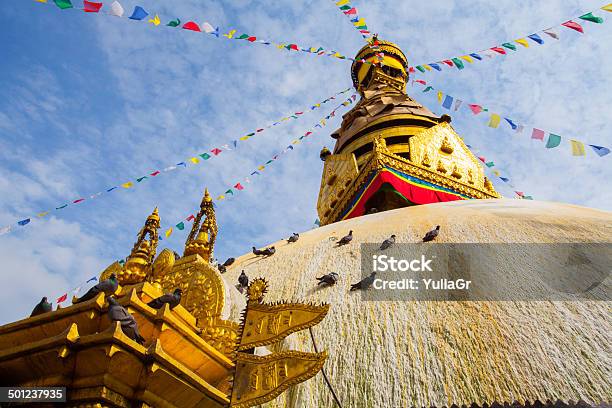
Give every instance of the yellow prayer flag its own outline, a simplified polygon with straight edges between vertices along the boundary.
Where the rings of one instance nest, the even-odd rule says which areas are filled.
[[[190,157],[190,161],[194,163],[194,164],[198,164],[200,160],[200,159],[196,157],[192,157],[191,159]]]
[[[296,140],[292,141],[292,144],[298,144],[299,142],[299,140]]]
[[[349,0],[340,0],[334,4],[337,4],[335,5],[339,7],[349,3],[351,1]]]
[[[48,211],[44,212],[42,212],[37,214],[38,217],[43,217],[45,216],[50,212]]]
[[[257,167],[258,170],[262,170],[266,167],[263,165],[259,165],[261,166]]]
[[[149,19],[148,22],[154,24],[156,26],[158,26],[161,22],[159,16],[158,17],[157,13],[153,19]]]
[[[339,53],[337,51],[334,55],[333,53],[333,57],[340,58],[343,56]]]
[[[515,42],[527,48],[529,47],[529,43],[528,42],[525,38],[523,38],[515,40]]]
[[[353,25],[357,27],[359,26],[363,26],[367,25],[364,19],[362,18],[360,19],[356,22],[352,23],[355,24]]]
[[[326,124],[326,123],[325,119],[323,119],[320,121],[321,125],[325,126]]]
[[[43,3],[47,3],[47,0],[35,0],[38,2]]]
[[[490,120],[488,124],[489,127],[496,128],[499,126],[501,119],[502,118],[498,115],[494,113],[490,115],[492,116],[491,117]]]
[[[426,64],[422,66],[428,71],[430,71],[433,69],[428,65]]]
[[[493,173],[494,174],[499,177],[500,176],[500,172],[498,170],[494,170]]]
[[[166,238],[170,237],[171,233],[172,235],[173,229],[171,226],[169,229],[165,231],[165,236]]]
[[[224,199],[225,197],[224,195],[220,195],[217,197],[217,201],[220,201]]]
[[[473,58],[468,55],[463,55],[465,56],[461,56],[460,58],[468,62],[469,63],[473,63]]]
[[[286,44],[278,44],[275,46],[279,49],[285,48]]]
[[[290,119],[287,117],[285,117],[281,119],[281,121],[285,121]]]
[[[233,38],[233,36],[236,32],[235,28],[234,30],[233,28],[231,31],[226,34],[223,34],[223,36],[227,37],[229,39]]]
[[[609,12],[612,12],[612,3],[611,3],[607,5],[602,7],[601,9]]]
[[[250,136],[244,136],[239,139],[239,140],[244,141],[250,138]]]
[[[579,141],[574,140],[570,140],[572,148],[572,154],[575,156],[585,156],[585,147],[583,143]]]
[[[128,189],[132,187],[133,186],[133,182],[128,182],[121,185],[124,188]]]
[[[441,103],[442,102],[443,94],[441,91],[438,91],[437,94],[437,98],[439,103]]]

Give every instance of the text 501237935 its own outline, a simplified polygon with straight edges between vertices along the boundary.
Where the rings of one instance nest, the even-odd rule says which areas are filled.
[[[0,387],[0,402],[66,402],[66,387]]]

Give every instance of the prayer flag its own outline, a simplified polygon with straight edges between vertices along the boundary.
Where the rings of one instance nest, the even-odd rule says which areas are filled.
[[[486,163],[486,159],[484,157],[480,156],[478,156],[478,158],[481,162]]]
[[[239,40],[241,39],[245,39],[249,38],[249,35],[242,33],[244,34],[242,34],[238,37],[235,38]]]
[[[110,14],[118,17],[122,17],[124,13],[124,10],[120,3],[117,1],[113,1],[113,2],[110,7],[111,7],[111,9]]]
[[[181,23],[180,19],[177,18],[177,19],[171,21],[166,25],[172,27],[176,27],[180,25]]]
[[[189,160],[195,164],[198,164],[200,160],[198,157],[193,157]]]
[[[604,22],[603,18],[596,16],[593,15],[592,12],[587,13],[579,17],[581,19],[595,23],[596,23],[600,24]]]
[[[610,149],[606,147],[593,145],[589,145],[595,152],[599,157],[602,157],[610,153]]]
[[[523,192],[515,191],[515,192],[518,196],[523,197],[524,195],[524,193]]]
[[[437,94],[438,103],[441,103],[442,102],[442,98],[444,94],[440,91],[438,91]]]
[[[186,218],[186,221],[193,221],[195,220],[195,216],[192,214]]]
[[[58,303],[58,304],[63,302],[67,300],[67,293],[64,294],[58,298],[57,297],[56,303]]]
[[[462,100],[458,99],[456,99],[455,104],[454,110],[455,112],[458,111],[463,102]]]
[[[103,4],[101,3],[85,0],[83,1],[84,5],[83,11],[86,12],[92,12],[97,13],[102,8]]]
[[[75,200],[74,199],[73,204],[77,204],[85,200],[82,198],[79,199]]]
[[[469,55],[477,60],[480,60],[478,61],[482,60],[482,58],[479,54],[473,53],[469,54]]]
[[[443,60],[445,61],[441,61],[445,64],[451,67],[454,65],[452,61],[450,60]]]
[[[488,124],[489,127],[496,128],[499,126],[501,118],[500,117],[500,116],[494,113],[492,114],[491,115],[490,120]]]
[[[133,186],[133,182],[128,182],[121,185],[124,188],[128,189],[132,187]]]
[[[223,36],[228,38],[229,39],[233,38],[234,33],[235,35],[236,30],[234,29],[232,30],[226,34],[223,35]]]
[[[98,280],[96,276],[93,277],[86,281],[86,284],[93,281],[97,281]]]
[[[541,37],[537,34],[534,33],[534,34],[529,35],[528,38],[529,38],[540,45],[544,43],[544,42]]]
[[[170,237],[173,231],[173,229],[171,226],[169,229],[165,231],[165,237],[168,238]]]
[[[544,33],[553,38],[558,40],[559,39],[559,35],[558,34],[553,28],[549,29],[543,30]]]
[[[228,189],[225,193],[225,194],[229,194],[234,195],[234,193],[232,189]]]
[[[198,155],[204,160],[208,160],[211,156],[209,154],[205,153]]]
[[[239,183],[238,183],[235,185],[233,186],[238,190],[242,190],[245,188]]]
[[[605,6],[601,7],[601,9],[605,11],[612,12],[612,3],[609,4]]]
[[[554,148],[560,145],[561,139],[561,137],[557,135],[553,134],[550,134],[547,141],[546,148]]]
[[[199,32],[201,32],[201,30],[199,26],[194,22],[193,21],[189,21],[183,25],[183,29]]]
[[[160,172],[160,171],[157,170],[152,173],[149,174],[152,176],[156,176],[161,173]]]
[[[511,50],[516,51],[517,47],[514,44],[510,43],[503,43],[502,46],[506,48]]]
[[[493,47],[490,49],[500,54],[505,55],[506,55],[506,51],[503,48],[499,47]]]
[[[420,70],[419,71],[424,73],[425,71],[424,67],[423,67],[419,65],[420,66],[416,66],[416,69]]]
[[[472,111],[475,116],[483,111],[483,109],[480,105],[472,104],[468,104],[468,105]]]
[[[425,93],[429,91],[435,89],[431,86],[428,86],[421,92]]]
[[[217,148],[215,148],[210,151],[216,156],[220,154],[223,151]]]
[[[514,131],[515,130],[516,130],[518,126],[510,119],[508,118],[504,118],[510,125]]]
[[[38,217],[42,217],[46,216],[49,212],[50,211],[47,211],[43,212],[37,214]]]
[[[17,222],[18,225],[23,226],[24,226],[31,222],[30,218],[28,218]]]
[[[70,0],[54,0],[55,5],[61,9],[64,9],[73,8],[73,6]]]
[[[441,66],[440,68],[439,64],[435,63],[430,63],[429,66],[430,66],[438,71],[441,71]]]
[[[138,6],[136,6],[132,14],[129,18],[129,19],[136,20],[142,20],[148,16],[149,15],[142,7]]]
[[[264,165],[261,165],[257,167],[257,169],[262,171],[265,167]]]
[[[581,25],[571,20],[564,23],[562,23],[562,25],[568,28],[572,29],[581,33],[584,33],[583,29]]]
[[[140,182],[143,180],[147,178],[147,176],[142,176],[144,177],[136,178],[138,179],[135,181]]]
[[[572,154],[575,156],[585,156],[585,147],[583,143],[579,141],[574,140],[570,140],[572,148]]]
[[[500,177],[501,174],[500,173],[498,170],[493,170],[493,174],[497,176],[498,177]]]
[[[176,166],[182,166],[186,168],[187,166],[185,162],[179,162],[181,163],[177,163]]]
[[[469,63],[473,63],[473,58],[468,55],[463,55],[465,56],[461,56],[460,58],[468,62]]]
[[[208,22],[204,22],[202,25],[203,30],[207,33],[210,34],[214,35],[217,37],[219,37],[219,27],[215,28],[209,23]]]
[[[491,161],[484,164],[489,168],[494,167],[495,165],[493,161]]]
[[[0,235],[4,235],[8,233],[12,230],[12,228],[9,224],[9,226],[7,226],[0,228]]]
[[[515,40],[515,42],[527,48],[529,47],[529,43],[528,42],[525,38],[523,38]]]
[[[500,177],[500,179],[506,183],[508,183],[510,180],[509,179],[504,177]]]
[[[452,58],[452,60],[456,67],[460,70],[464,69],[464,65],[462,61],[460,59],[456,58]]]
[[[62,209],[68,206],[68,204],[65,204],[59,207],[56,207],[56,210]]]
[[[250,174],[252,175],[259,175],[261,174],[257,171],[255,171]]]
[[[181,222],[176,225],[177,229],[182,230],[184,230],[185,227],[184,222]]]
[[[545,132],[539,129],[535,128],[534,127],[531,138],[543,141],[544,139]]]
[[[160,25],[161,22],[159,16],[158,17],[157,13],[153,19],[149,19],[148,22],[154,24],[156,26]]]
[[[350,2],[350,0],[339,0],[339,1],[335,3],[338,6],[342,6]]]
[[[449,110],[451,109],[453,102],[453,97],[447,94],[442,105],[445,108]]]

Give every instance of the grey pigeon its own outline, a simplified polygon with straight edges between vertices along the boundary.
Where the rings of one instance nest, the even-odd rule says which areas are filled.
[[[223,264],[224,268],[225,267],[231,266],[235,261],[235,258],[231,257],[227,259]]]
[[[80,303],[91,299],[96,297],[99,293],[104,292],[106,296],[110,296],[117,290],[118,286],[118,282],[115,273],[112,273],[109,278],[97,284],[91,288],[81,297],[77,299],[74,303]]]
[[[227,271],[226,266],[225,266],[221,264],[217,264],[218,270],[219,268],[220,273],[225,273]]]
[[[327,285],[331,286],[336,284],[338,280],[338,275],[335,271],[331,273],[327,274],[320,277],[316,278],[319,282],[318,281],[318,285]]]
[[[52,304],[47,301],[47,297],[43,297],[40,302],[36,305],[32,312],[30,316],[31,317],[46,313],[51,312],[52,308]]]
[[[262,251],[264,256],[270,256],[274,254],[275,254],[275,248],[276,247],[272,246],[268,248],[267,248]]]
[[[123,333],[133,340],[142,345],[144,344],[145,340],[140,334],[139,332],[137,323],[133,316],[122,306],[118,302],[113,296],[107,298],[109,304],[108,315],[111,322],[120,322]]]
[[[337,245],[340,246],[348,244],[352,241],[353,237],[353,231],[351,230],[348,235],[347,235],[340,239],[340,240]]]
[[[396,237],[393,233],[390,238],[384,240],[381,245],[380,248],[380,250],[385,250],[391,247],[395,242]]]
[[[155,309],[159,309],[163,307],[167,302],[170,306],[170,309],[174,309],[180,303],[182,292],[180,288],[175,289],[173,294],[165,294],[149,302],[147,305]]]
[[[439,224],[436,228],[426,233],[426,234],[423,238],[423,242],[428,242],[433,240],[438,236],[440,228]]]
[[[360,289],[362,290],[366,290],[370,288],[373,283],[375,279],[376,272],[372,272],[369,276],[363,279],[359,282],[355,284],[351,285],[350,291],[351,290],[352,291]]]
[[[297,233],[293,233],[293,235],[288,238],[287,241],[288,243],[292,243],[297,242],[299,238],[299,234]]]
[[[265,253],[264,250],[259,250],[255,247],[253,245],[252,250],[253,254],[257,256],[262,255],[266,254]]]
[[[247,287],[249,283],[249,279],[247,275],[245,273],[243,269],[238,279],[238,281],[241,287],[245,288]]]

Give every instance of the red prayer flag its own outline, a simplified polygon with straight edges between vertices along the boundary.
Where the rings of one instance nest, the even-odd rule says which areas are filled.
[[[264,131],[264,129],[257,129],[256,132],[260,132]]]
[[[415,79],[415,82],[425,85],[427,84],[426,81],[417,79],[416,81]]]
[[[66,293],[61,296],[62,297],[57,298],[57,303],[61,303],[67,300],[67,293]]]
[[[483,109],[480,105],[472,104],[467,105],[469,106],[473,113],[474,114],[476,115],[482,112]]]
[[[357,14],[357,9],[353,7],[353,8],[349,9],[351,10],[344,11],[344,14],[349,15],[353,14]]]
[[[499,47],[493,47],[490,49],[500,54],[506,55],[506,51],[503,48]]]
[[[194,22],[193,21],[189,21],[183,25],[183,29],[190,30],[198,32],[201,32],[201,30],[199,26]]]
[[[92,12],[97,13],[102,8],[103,4],[104,3],[93,2],[86,0],[84,0],[84,7],[83,11],[86,12]]]
[[[486,162],[486,159],[484,157],[480,156],[477,158],[484,163]]]
[[[193,214],[191,215],[185,219],[188,221],[192,221],[195,220],[195,216]]]
[[[247,41],[251,42],[255,42],[257,39],[256,37],[252,36],[253,37],[249,37],[248,36]]]
[[[454,66],[453,62],[450,60],[444,60],[443,63],[445,63],[447,65],[452,67],[453,66]]]
[[[544,140],[545,132],[539,129],[535,128],[534,127],[531,138],[543,141]]]
[[[410,67],[409,69],[409,73],[414,73],[416,72],[414,67]]]
[[[306,132],[304,136],[307,136],[313,133],[309,131],[307,132]]]
[[[85,200],[82,198],[80,199],[74,200],[73,203],[76,204],[81,202]]]
[[[297,45],[295,44],[290,44],[290,49],[294,50],[299,51],[299,49]]]
[[[295,112],[295,115],[301,115],[304,113],[302,112]]]
[[[584,33],[583,29],[581,25],[575,22],[570,20],[562,24],[564,26],[568,28],[572,29],[581,33]]]
[[[161,173],[159,172],[161,171],[155,171],[152,173],[150,173],[151,176],[155,176]]]
[[[223,151],[217,148],[215,148],[210,151],[215,155],[215,156],[220,154]]]
[[[515,191],[515,192],[518,196],[523,197],[524,195],[524,193],[523,192]]]
[[[242,190],[245,188],[239,183],[238,183],[235,185],[233,186],[238,190]]]

